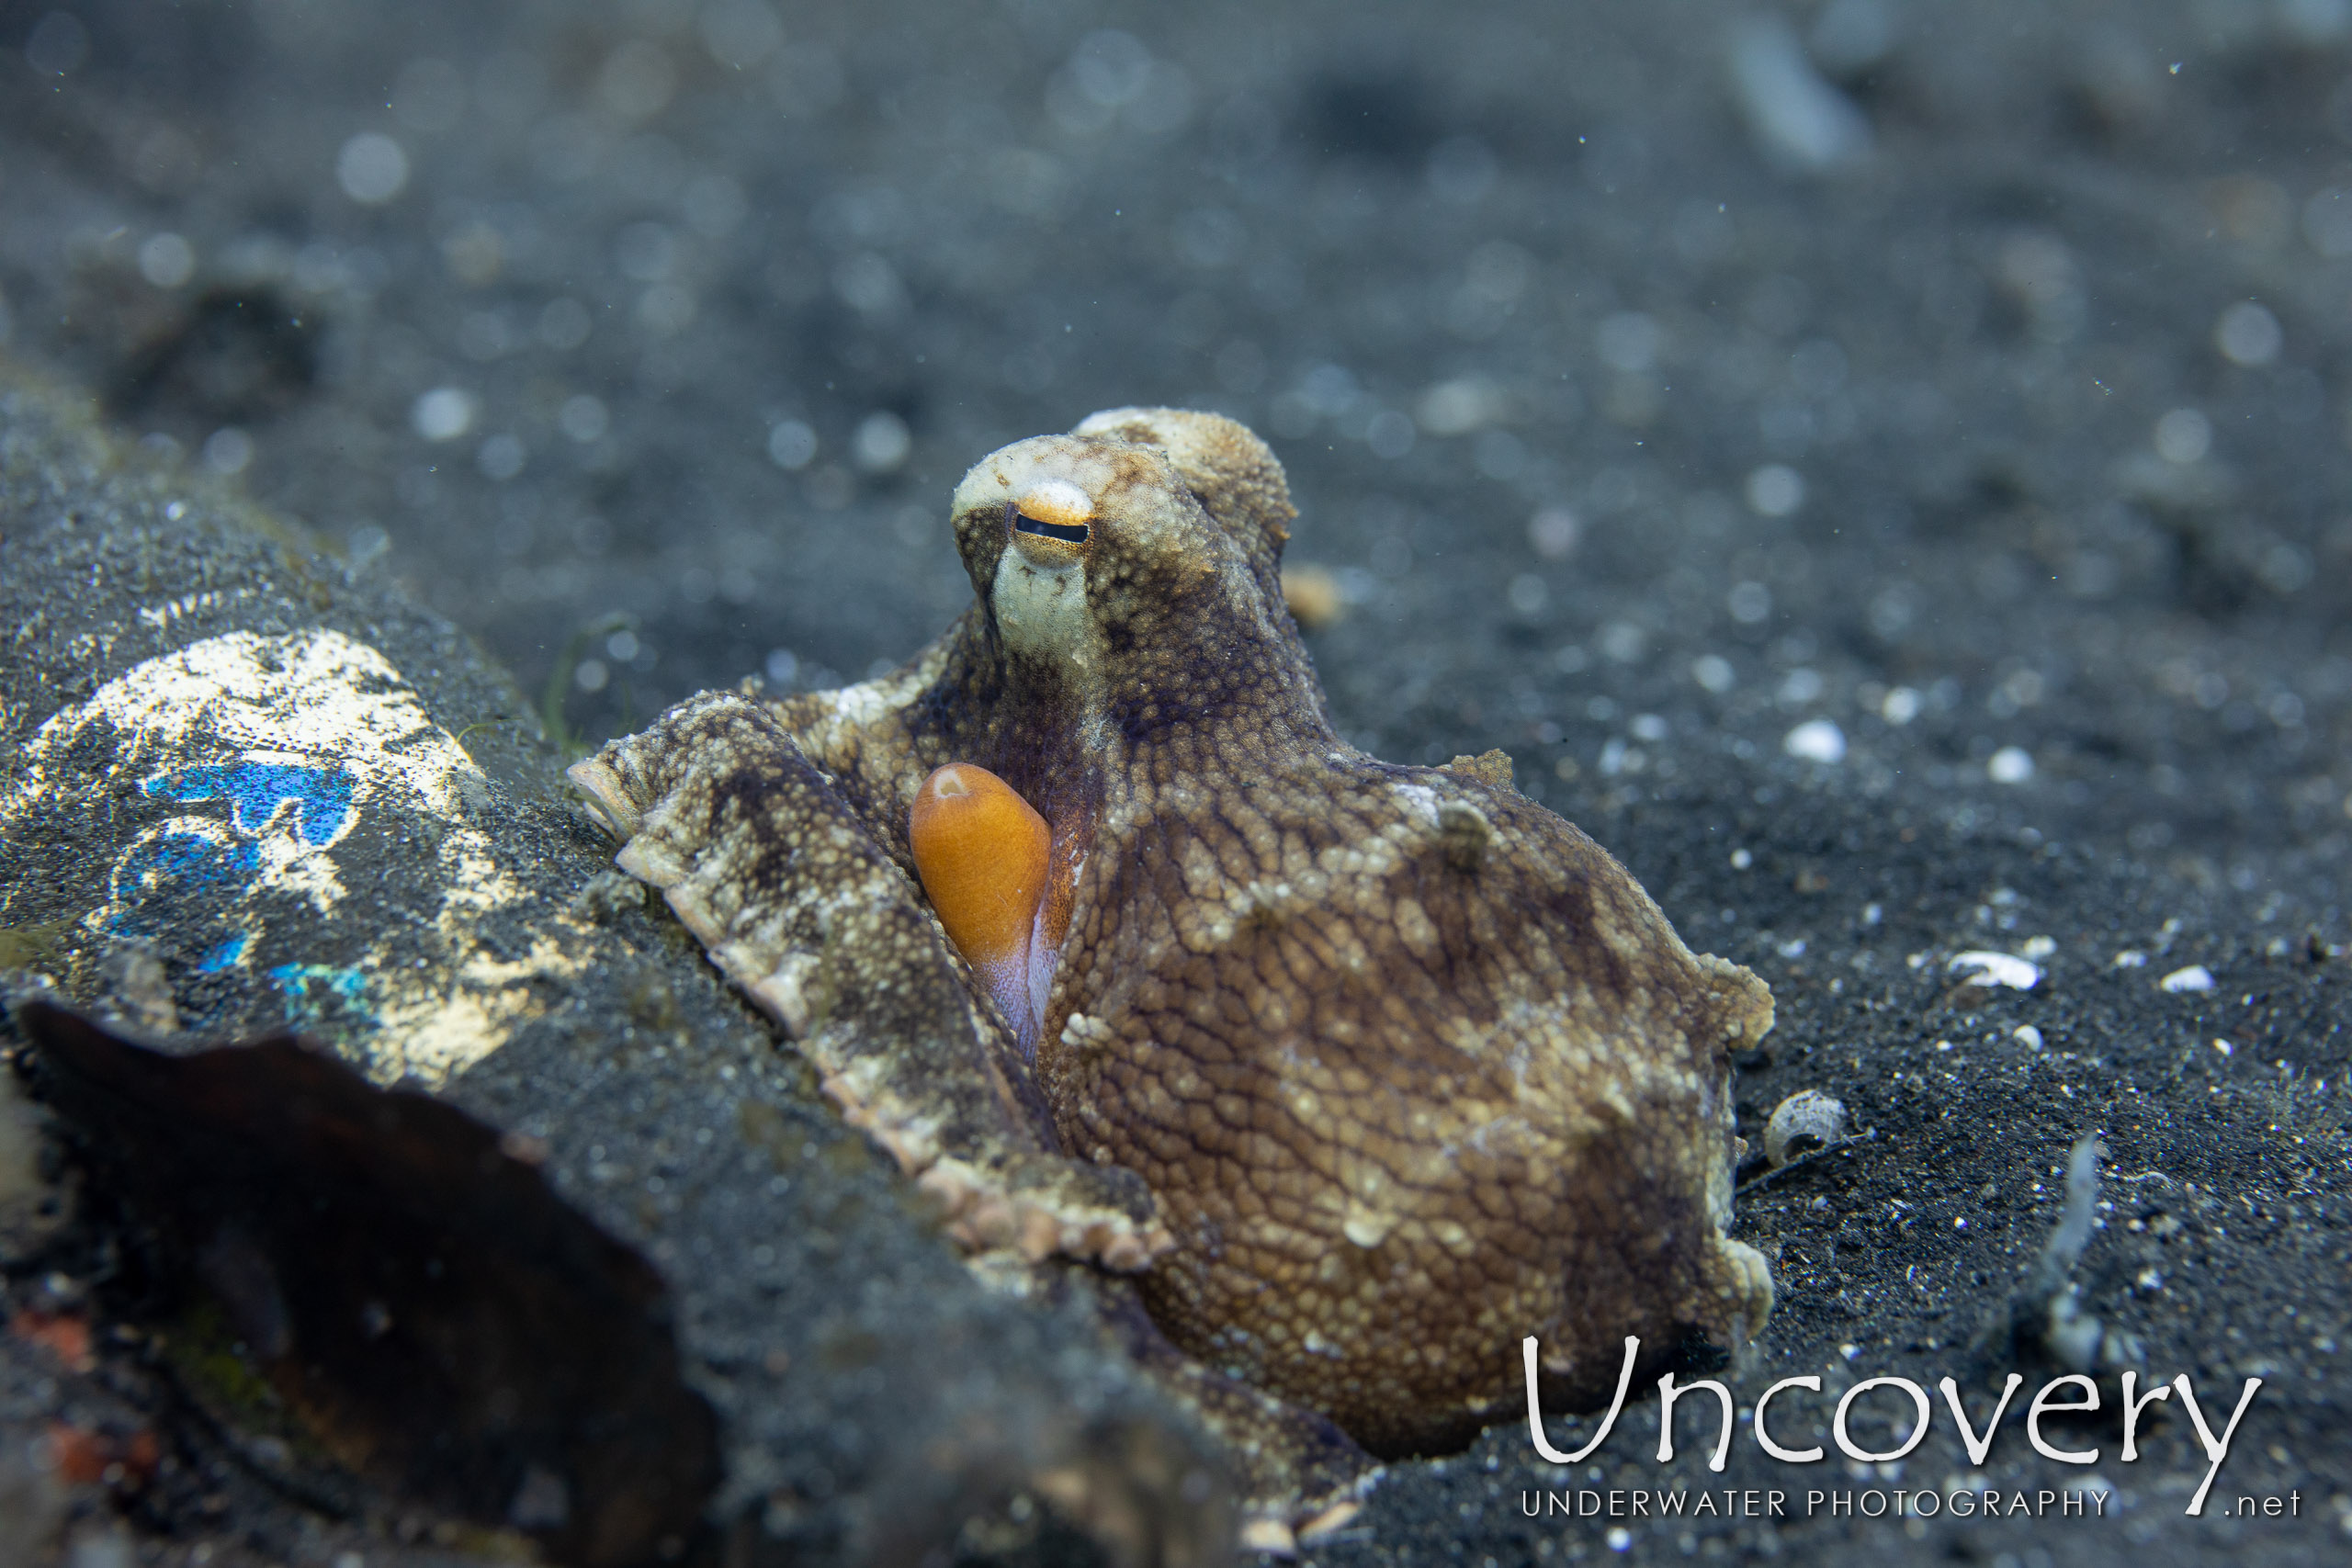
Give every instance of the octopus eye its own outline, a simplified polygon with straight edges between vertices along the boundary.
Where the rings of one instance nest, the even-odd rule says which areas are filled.
[[[1006,502],[1006,519],[1009,531],[1075,545],[1085,545],[1090,539],[1094,503],[1082,489],[1066,479],[1046,479],[1035,485],[1016,500]]]
[[[1034,518],[1020,510],[1017,503],[1008,502],[1010,526],[1014,532],[1034,535],[1076,544],[1087,543],[1091,530],[1088,525],[1062,525]]]

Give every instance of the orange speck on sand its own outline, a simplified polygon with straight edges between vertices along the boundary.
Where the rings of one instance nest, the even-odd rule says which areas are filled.
[[[47,1433],[54,1472],[72,1484],[95,1484],[102,1479],[112,1460],[110,1446],[100,1433],[87,1431],[62,1421],[51,1421]]]
[[[10,1321],[10,1331],[21,1339],[42,1348],[73,1371],[85,1373],[95,1368],[89,1324],[85,1318],[71,1314],[53,1314],[27,1309],[17,1312]]]
[[[85,1429],[62,1420],[52,1420],[46,1432],[51,1464],[56,1473],[71,1484],[138,1488],[152,1481],[161,1465],[161,1443],[153,1429],[143,1427],[122,1438],[101,1431]]]

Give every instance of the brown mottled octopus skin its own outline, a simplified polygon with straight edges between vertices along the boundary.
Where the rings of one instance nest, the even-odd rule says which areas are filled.
[[[654,774],[736,776],[732,850],[699,829],[637,863],[756,996],[793,900],[891,910],[892,938],[961,983],[972,1065],[945,1072],[939,1041],[922,1069],[874,1068],[844,1098],[886,1140],[917,1124],[931,1144],[900,1157],[922,1171],[965,1154],[948,1203],[1027,1242],[1132,1269],[1153,1320],[1198,1363],[1333,1420],[1377,1455],[1452,1446],[1520,1399],[1521,1337],[1540,1335],[1554,1394],[1595,1402],[1613,1388],[1623,1340],[1738,1348],[1760,1328],[1772,1297],[1763,1258],[1724,1236],[1734,1159],[1728,1054],[1770,1027],[1770,992],[1747,970],[1690,951],[1623,868],[1575,827],[1514,792],[1500,752],[1436,769],[1383,763],[1339,739],[1281,593],[1277,565],[1293,513],[1279,463],[1251,433],[1216,415],[1122,409],[984,458],[956,492],[956,537],[978,596],[973,610],[905,671],[863,687],[773,701],[707,694],[580,770],[617,829],[683,813]],[[1001,774],[1046,817],[1076,872],[1071,915],[1031,1066],[933,926],[915,940],[908,808],[924,774],[951,760]],[[1006,502],[1048,477],[1078,483],[1096,510],[1082,549],[1012,542]],[[814,825],[858,866],[855,895],[756,866],[762,833],[776,852]],[[763,818],[750,775],[789,777],[807,800]],[[967,1103],[962,1131],[924,1116],[924,1075]],[[1058,1154],[1148,1190],[1042,1174]],[[1036,1198],[1027,1208],[996,1200],[1006,1169]],[[743,731],[718,748],[688,732],[723,720]],[[768,1005],[806,1038],[812,1024],[773,993]]]

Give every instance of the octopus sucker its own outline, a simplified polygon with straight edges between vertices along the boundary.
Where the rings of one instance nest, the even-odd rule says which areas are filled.
[[[857,1068],[856,1118],[939,1193],[959,1241],[1030,1259],[1049,1252],[1125,1271],[1115,1295],[1144,1360],[1187,1388],[1243,1455],[1261,1504],[1329,1502],[1341,1451],[1396,1456],[1455,1445],[1521,1397],[1521,1337],[1539,1336],[1549,1397],[1606,1399],[1625,1338],[1736,1350],[1762,1328],[1773,1291],[1763,1258],[1726,1236],[1735,1157],[1729,1055],[1771,1027],[1770,991],[1744,968],[1690,952],[1622,865],[1575,827],[1517,792],[1500,751],[1430,769],[1379,762],[1340,738],[1279,582],[1294,515],[1280,462],[1253,434],[1219,415],[1123,408],[989,455],[956,487],[951,521],[975,602],[934,644],[893,675],[835,694],[705,694],[573,770],[616,837],[657,836],[622,863],[662,885],[721,965],[782,1019],[831,1082]]]

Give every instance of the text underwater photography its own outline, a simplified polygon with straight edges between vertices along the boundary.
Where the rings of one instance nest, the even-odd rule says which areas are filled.
[[[1550,1488],[1521,1494],[1521,1511],[1529,1517],[1589,1518],[1786,1517],[1792,1509],[1837,1517],[2105,1518],[2112,1486],[2103,1480],[2093,1485],[2008,1491],[1951,1483],[1931,1487],[1784,1491],[1781,1488],[1611,1490]],[[1933,1416],[1928,1390],[1906,1377],[1883,1376],[1857,1382],[1838,1397],[1827,1432],[1857,1476],[1900,1477],[1902,1463],[1925,1439]],[[1703,1390],[1720,1405],[1720,1423],[1708,1467],[1721,1472],[1737,1424],[1745,1426],[1758,1450],[1792,1466],[1821,1462],[1828,1457],[1825,1448],[1791,1449],[1773,1439],[1766,1425],[1766,1406],[1785,1389],[1822,1390],[1822,1379],[1812,1375],[1783,1379],[1764,1390],[1750,1407],[1737,1410],[1731,1389],[1713,1379],[1680,1382],[1670,1371],[1658,1379],[1659,1463],[1673,1460],[1673,1410],[1678,1400]],[[2121,1464],[2136,1462],[2138,1424],[2147,1406],[2177,1393],[2211,1465],[2184,1511],[2199,1515],[2263,1379],[2250,1377],[2217,1437],[2186,1372],[2135,1395],[2136,1371],[2126,1370],[2120,1378]],[[2087,1375],[2067,1374],[2043,1384],[2027,1404],[2023,1435],[2042,1459],[2080,1467],[2098,1464],[2101,1450],[2058,1448],[2042,1432],[2047,1413],[2085,1416],[2100,1408],[2099,1387]],[[1639,1338],[1628,1337],[1618,1390],[1589,1441],[1573,1452],[1561,1451],[1546,1437],[1537,1383],[1538,1342],[1532,1336],[1524,1341],[1530,1439],[1545,1462],[1566,1468],[1584,1462],[1606,1441],[1624,1402],[1639,1352]],[[1849,1434],[1849,1409],[1873,1388],[1903,1393],[1915,1409],[1908,1436],[1883,1452],[1863,1449]],[[1946,1375],[1936,1383],[1973,1465],[1983,1467],[2011,1401],[2026,1380],[2011,1371],[1978,1429],[1973,1424],[1956,1379]],[[2284,1496],[2241,1495],[2231,1510],[2240,1517],[2301,1517],[2302,1494],[2292,1490]]]

